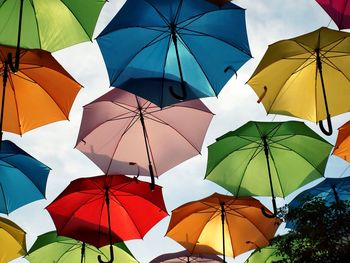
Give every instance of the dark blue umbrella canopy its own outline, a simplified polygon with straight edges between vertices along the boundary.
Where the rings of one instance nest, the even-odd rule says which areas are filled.
[[[105,61],[111,85],[134,93],[151,101],[161,107],[181,101],[217,95],[226,83],[251,56],[247,36],[245,20],[245,10],[229,2],[220,7],[212,3],[201,0],[128,0],[112,20],[96,39],[98,43]],[[146,86],[131,87],[129,79],[150,78]]]
[[[287,205],[291,208],[298,207],[302,206],[305,202],[317,197],[322,198],[328,205],[336,202],[339,200],[345,201],[350,199],[350,177],[338,178],[327,178],[315,186],[302,192],[298,195]],[[287,222],[286,227],[290,228],[294,228],[293,222]]]
[[[50,171],[50,168],[34,158],[10,141],[1,141],[0,158],[0,212],[8,214],[18,208],[31,202],[45,198],[45,193],[47,178]]]

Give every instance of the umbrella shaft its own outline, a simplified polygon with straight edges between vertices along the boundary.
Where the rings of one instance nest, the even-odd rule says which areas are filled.
[[[269,159],[269,150],[266,136],[263,136],[262,139],[263,139],[264,147],[265,156],[266,158],[268,171],[269,179],[270,186],[272,198],[274,201],[275,197],[273,189],[272,179],[270,166]]]
[[[323,95],[325,106],[326,112],[328,117],[330,115],[329,112],[327,99],[325,87],[324,82],[322,68],[322,62],[320,56],[320,50],[318,49],[316,49],[316,56],[317,68],[319,72],[320,76],[322,89],[323,93]]]
[[[221,209],[221,215],[222,227],[223,249],[223,261],[224,263],[226,262],[225,259],[225,232],[224,228],[225,220],[225,212],[224,203],[220,203]]]
[[[4,111],[5,101],[6,87],[8,76],[8,61],[6,60],[4,64],[3,82],[3,87],[2,98],[1,107],[0,124],[0,149],[1,147],[2,138],[3,130],[3,121]]]
[[[15,64],[14,69],[12,66],[12,70],[15,72],[18,71],[19,67],[19,58],[20,48],[21,36],[22,24],[23,10],[23,6],[24,0],[21,0],[20,5],[19,19],[18,30],[17,42],[16,53]],[[8,62],[11,63],[12,63],[12,61]]]
[[[171,30],[171,34],[175,49],[175,50],[177,61],[179,73],[180,74],[181,84],[182,88],[184,86],[184,82],[183,75],[182,71],[180,58],[177,44],[176,27],[175,23],[170,25]]]

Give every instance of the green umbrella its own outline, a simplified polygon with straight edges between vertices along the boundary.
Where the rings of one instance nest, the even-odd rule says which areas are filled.
[[[261,249],[256,249],[249,257],[245,263],[269,263],[278,262],[278,261],[283,259],[283,257],[281,256],[276,255],[276,248],[272,246],[268,246]]]
[[[96,263],[96,259],[98,255],[101,255],[102,259],[107,260],[109,253],[109,245],[98,249],[96,247],[89,245],[77,240],[62,236],[57,236],[57,231],[52,231],[39,236],[25,257],[31,263],[53,262],[66,263],[78,262],[91,263]],[[121,242],[113,245],[113,247],[115,258],[115,262],[128,263],[136,263],[138,262],[133,256],[125,244]]]
[[[276,216],[277,210],[275,196],[284,197],[305,184],[323,176],[326,164],[332,145],[325,140],[308,127],[302,122],[293,121],[283,122],[255,122],[251,121],[234,131],[229,132],[218,138],[216,142],[208,147],[208,160],[205,178],[217,183],[229,191],[236,196],[272,196],[272,202],[274,210],[274,214],[265,216]]]
[[[91,40],[96,23],[101,10],[106,0],[0,0],[0,44],[25,48],[36,49],[42,49],[51,52],[79,43]],[[18,61],[14,68],[18,69]]]

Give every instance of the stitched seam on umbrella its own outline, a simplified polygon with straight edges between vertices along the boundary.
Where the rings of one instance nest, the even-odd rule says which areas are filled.
[[[10,74],[9,73],[8,80],[10,84],[10,88],[11,86],[14,96],[15,105],[16,110],[18,123],[19,125],[18,130],[19,128],[19,134],[21,135],[23,134],[21,121],[20,118],[19,109],[19,105],[17,100],[16,91],[14,87],[14,84],[12,79],[12,75]],[[2,109],[4,112],[5,107]]]
[[[71,247],[72,248],[78,244],[78,242],[75,244],[71,244],[73,245],[67,248],[69,249],[67,249],[61,254],[57,260],[58,261],[53,261],[56,263],[60,263],[58,262],[62,259],[65,254],[70,252],[71,251]]]
[[[34,2],[31,0],[29,1],[32,6],[34,14],[35,14],[35,21],[38,34],[38,36],[37,34],[38,38],[40,49],[42,49],[41,41],[40,30],[38,22],[36,9],[34,5]]]
[[[163,107],[163,103],[164,95],[165,84],[164,82],[166,71],[165,73],[166,65],[167,61],[169,52],[170,46],[172,42],[169,34],[168,42],[166,50],[164,62],[162,68],[163,68],[162,79],[163,77],[162,81],[162,85],[161,102],[161,108]]]

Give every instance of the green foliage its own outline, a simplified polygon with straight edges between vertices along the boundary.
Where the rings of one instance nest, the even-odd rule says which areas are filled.
[[[349,262],[350,250],[350,203],[347,201],[341,201],[333,203],[329,205],[322,198],[315,198],[310,201],[304,203],[302,207],[292,208],[285,214],[284,219],[287,221],[292,221],[295,227],[287,234],[282,236],[278,236],[273,239],[272,243],[277,249],[276,253],[284,258],[284,259],[277,262],[298,263],[322,263],[334,263]]]

